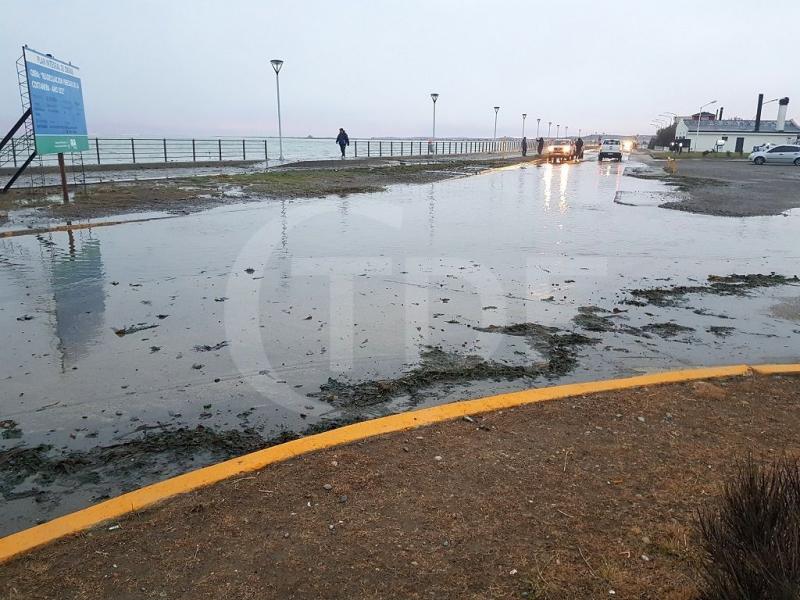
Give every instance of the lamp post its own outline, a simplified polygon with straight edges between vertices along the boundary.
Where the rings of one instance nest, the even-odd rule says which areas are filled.
[[[557,124],[557,134],[556,138],[560,138],[560,124]]]
[[[438,99],[439,95],[438,93],[432,93],[430,94],[433,104],[433,122],[432,137],[434,141],[436,138],[436,103]]]
[[[537,125],[536,136],[537,140],[539,138],[539,134],[540,118],[537,118]]]
[[[568,126],[565,126],[565,136],[566,138],[570,137],[568,135]]]
[[[495,115],[494,126],[494,134],[493,138],[496,142],[497,134],[497,122],[498,114],[500,107],[498,106],[494,106]]]
[[[272,59],[270,62],[275,72],[276,76],[277,104],[279,139],[279,160],[283,161],[284,157],[282,151],[282,133],[281,118],[280,97],[279,76],[279,72],[281,69],[283,64],[283,60],[277,59]]]
[[[552,121],[551,121],[549,122],[548,123],[548,139],[549,139],[551,135],[551,131]]]
[[[699,146],[700,122],[702,118],[702,113],[704,108],[711,105],[715,104],[718,100],[713,100],[701,106],[699,111],[696,132],[696,146],[695,151],[699,151]]]
[[[522,136],[524,139],[525,135],[525,122],[527,115],[527,113],[522,113]]]
[[[581,136],[581,132],[582,130],[580,127],[578,133],[578,138],[582,137]]]

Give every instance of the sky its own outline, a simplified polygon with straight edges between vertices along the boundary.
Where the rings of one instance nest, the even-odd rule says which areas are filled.
[[[21,114],[15,65],[23,44],[80,66],[89,135],[182,136],[277,136],[275,76],[268,59],[285,60],[280,76],[283,135],[288,136],[335,136],[341,126],[352,136],[430,136],[432,124],[431,91],[437,93],[437,137],[492,137],[495,105],[500,105],[497,135],[520,136],[523,112],[528,113],[526,135],[535,135],[537,116],[544,135],[549,121],[571,131],[646,134],[656,129],[649,123],[660,113],[690,114],[712,99],[725,108],[725,117],[753,118],[759,91],[768,99],[790,96],[789,117],[800,107],[800,81],[794,67],[797,43],[792,29],[800,20],[800,0],[774,0],[761,4],[740,0],[669,1],[636,0],[545,2],[534,0],[225,0],[4,0],[0,32],[0,127],[9,128]],[[766,106],[764,118],[774,119],[778,103]]]

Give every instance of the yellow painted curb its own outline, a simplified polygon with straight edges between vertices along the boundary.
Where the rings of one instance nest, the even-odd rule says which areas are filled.
[[[762,365],[755,365],[751,367],[754,372],[761,375],[793,374],[800,374],[800,364],[766,364]]]
[[[384,434],[437,423],[465,416],[567,397],[653,385],[746,375],[753,372],[766,374],[783,373],[800,373],[799,365],[764,365],[757,367],[738,365],[673,371],[618,379],[564,385],[527,390],[452,403],[389,416],[350,425],[274,446],[156,483],[0,539],[0,563],[32,549],[107,521],[150,506],[174,496],[191,491],[304,454]]]

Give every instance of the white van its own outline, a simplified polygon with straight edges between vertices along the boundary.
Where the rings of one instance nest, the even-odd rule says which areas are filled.
[[[605,158],[614,159],[621,161],[622,159],[622,145],[620,139],[604,139],[601,143],[598,156],[598,160],[601,161]]]

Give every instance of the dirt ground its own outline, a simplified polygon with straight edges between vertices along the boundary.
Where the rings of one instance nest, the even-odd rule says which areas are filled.
[[[58,189],[33,190],[24,188],[14,189],[0,197],[0,213],[33,208],[37,210],[35,217],[79,220],[138,212],[163,211],[174,213],[187,213],[222,205],[254,200],[317,197],[383,191],[388,185],[426,183],[454,177],[472,175],[486,170],[537,159],[533,156],[525,158],[516,155],[505,158],[495,156],[412,159],[369,159],[346,161],[319,161],[296,163],[268,171],[237,174],[156,179],[127,182],[94,184],[77,188],[70,204],[62,204]]]
[[[800,399],[796,378],[753,376],[598,394],[522,407],[381,437],[301,457],[167,501],[160,506],[51,545],[0,566],[0,597],[7,598],[430,598],[630,598],[691,599],[696,591],[696,567],[703,560],[695,527],[697,510],[712,501],[739,458],[751,453],[758,460],[799,453]]]
[[[682,201],[664,203],[661,207],[702,214],[737,217],[779,215],[790,209],[800,207],[800,168],[792,165],[771,165],[755,166],[748,161],[736,160],[681,159],[676,160],[676,171],[671,177],[661,171],[667,162],[654,160],[644,153],[638,153],[635,158],[644,162],[656,171],[652,174],[688,193]]]

